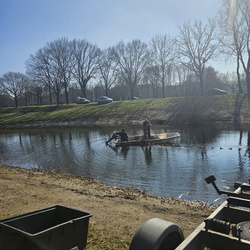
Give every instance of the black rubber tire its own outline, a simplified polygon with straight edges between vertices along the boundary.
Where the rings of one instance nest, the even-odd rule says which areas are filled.
[[[184,239],[182,231],[179,226],[171,222],[167,221],[157,218],[152,218],[143,223],[139,228],[135,234],[132,240],[129,250],[174,250]]]

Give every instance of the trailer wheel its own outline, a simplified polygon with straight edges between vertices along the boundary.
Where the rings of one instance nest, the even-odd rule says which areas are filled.
[[[168,221],[163,220],[158,218],[151,218],[145,222],[139,227],[132,240],[129,250],[174,250],[184,239],[183,234],[181,228],[177,225]]]

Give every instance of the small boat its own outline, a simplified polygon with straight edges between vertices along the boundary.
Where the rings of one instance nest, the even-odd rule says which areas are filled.
[[[128,145],[135,146],[153,145],[162,144],[166,144],[171,142],[175,139],[181,136],[180,135],[178,132],[170,132],[172,133],[168,133],[154,134],[150,136],[150,139],[146,140],[144,140],[144,136],[135,136],[129,137],[129,140],[127,141],[122,141],[118,138],[113,142],[117,145],[115,146],[130,146]]]

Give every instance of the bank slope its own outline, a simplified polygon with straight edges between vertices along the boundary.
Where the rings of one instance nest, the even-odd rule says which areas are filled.
[[[132,125],[141,124],[141,121],[147,118],[154,124],[183,124],[181,123],[192,124],[223,123],[232,124],[236,122],[240,124],[246,124],[250,122],[249,103],[245,95],[223,95],[225,96],[199,97],[147,99],[128,101],[115,101],[111,103],[101,105],[94,103],[79,105],[75,104],[63,105],[41,106],[34,106],[14,108],[0,108],[0,127],[42,127],[65,126],[121,125],[119,124]]]

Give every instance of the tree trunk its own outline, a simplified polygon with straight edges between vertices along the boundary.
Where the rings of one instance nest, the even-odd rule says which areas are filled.
[[[199,76],[200,84],[201,96],[204,96],[204,86],[203,75],[201,75]]]
[[[248,72],[246,74],[246,81],[248,96],[249,101],[250,99],[250,76]]]
[[[237,77],[238,83],[239,93],[243,93],[243,90],[241,85],[240,76],[239,68],[240,66],[239,57],[237,54],[237,70],[236,74],[237,72]]]
[[[40,94],[38,93],[36,95],[37,103],[38,107],[41,103],[40,102]]]
[[[81,90],[84,98],[85,97],[86,99],[86,85],[81,85]]]
[[[65,80],[64,82],[65,96],[66,100],[66,104],[69,104],[68,96],[67,83]]]
[[[15,97],[14,96],[15,104],[16,109],[18,106],[18,100],[17,99],[19,98]]]
[[[58,92],[56,95],[57,105],[61,104],[60,103],[60,96],[59,98],[60,94]]]
[[[50,105],[52,105],[52,94],[50,84],[49,86],[49,95]]]
[[[162,85],[162,97],[165,98],[165,86],[163,82]]]
[[[28,105],[28,97],[29,96],[25,95],[25,102],[26,108]]]
[[[130,86],[131,99],[132,98],[133,100],[134,94],[134,87],[132,83]]]

